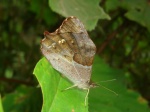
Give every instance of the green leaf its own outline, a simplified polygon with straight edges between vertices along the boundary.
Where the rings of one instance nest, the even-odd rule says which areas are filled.
[[[150,10],[150,6],[147,0],[133,0],[131,1],[125,1],[123,5],[123,7],[124,7],[129,11],[124,15],[131,20],[135,21],[142,25],[142,26],[147,27],[150,32],[150,22],[149,20],[150,16],[150,12],[149,14]]]
[[[89,0],[49,0],[49,5],[53,11],[54,11],[65,17],[74,16],[78,17],[84,24],[86,29],[89,30],[93,30],[96,26],[97,23],[99,19],[110,19],[110,18],[99,5],[100,1],[101,0],[93,0],[95,1]]]
[[[1,100],[1,94],[0,96],[0,112],[3,112],[3,108]]]
[[[110,68],[106,63],[99,58],[97,57],[95,57],[95,62],[94,62],[92,78],[94,81],[99,82],[105,80],[113,79],[117,79],[117,80],[113,82],[101,83],[100,84],[118,93],[118,96],[117,96],[111,92],[101,87],[93,89],[90,90],[89,99],[89,111],[92,112],[131,112],[146,112],[150,111],[148,107],[148,102],[137,93],[131,90],[128,90],[126,89],[124,73],[120,70]]]
[[[133,91],[129,90],[127,90],[124,82],[125,78],[122,71],[110,68],[109,66],[98,57],[96,55],[93,67],[93,69],[92,78],[94,82],[98,82],[108,80],[115,79],[113,78],[117,79],[117,80],[113,82],[101,83],[100,84],[114,91],[120,95],[117,96],[111,92],[101,87],[95,88],[90,89],[89,100],[89,111],[92,112],[105,112],[103,111],[110,112],[110,111],[117,112],[136,112],[147,112],[148,110],[148,106],[146,100],[142,98],[139,94]],[[74,88],[70,90],[63,92],[60,91],[64,89],[71,86],[72,84],[67,81],[64,77],[61,77],[59,73],[55,70],[52,67],[49,63],[45,58],[42,58],[38,63],[35,68],[34,73],[36,76],[40,84],[43,94],[43,105],[42,112],[54,112],[69,111],[73,110],[78,112],[84,112],[88,111],[86,106],[85,108],[84,105],[84,100],[86,93],[86,91]],[[130,103],[131,101],[132,105]]]
[[[72,86],[73,85],[69,82],[63,77],[61,77],[59,73],[55,70],[52,67],[49,63],[45,58],[42,58],[37,64],[34,70],[34,73],[40,84],[42,90],[43,96],[43,103],[42,112],[70,112],[74,110],[76,112],[88,112],[88,110],[87,106],[85,107],[84,103],[84,99],[86,95],[87,91],[81,90],[74,88],[70,90],[64,91],[62,93],[62,90],[67,88],[68,87]]]
[[[109,10],[117,9],[117,7],[120,7],[128,11],[125,14],[125,16],[129,19],[138,23],[145,27],[150,31],[150,20],[149,22],[150,14],[150,5],[148,0],[121,0],[123,1],[117,0],[110,0],[106,1],[106,9]]]
[[[107,0],[105,4],[106,10],[108,12],[114,10],[115,10],[119,7],[117,6],[120,6],[120,1],[116,0]]]

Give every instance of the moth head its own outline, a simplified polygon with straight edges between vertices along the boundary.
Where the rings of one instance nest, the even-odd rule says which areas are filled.
[[[99,87],[99,85],[91,81],[90,80],[89,87],[92,88]]]

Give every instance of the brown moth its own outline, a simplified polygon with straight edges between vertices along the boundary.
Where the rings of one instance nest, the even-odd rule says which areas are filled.
[[[85,104],[86,103],[86,99],[89,92],[89,88],[97,86],[96,85],[96,84],[91,82],[90,79],[91,78],[92,66],[94,58],[94,56],[96,52],[96,47],[92,40],[90,38],[82,23],[78,18],[71,16],[64,20],[62,24],[55,32],[51,33],[50,33],[46,31],[44,33],[45,38],[41,41],[41,50],[44,56],[46,57],[53,67],[55,69],[61,73],[71,81],[74,85],[66,89],[64,90],[66,90],[73,87],[77,87],[79,88],[88,90],[85,100]]]

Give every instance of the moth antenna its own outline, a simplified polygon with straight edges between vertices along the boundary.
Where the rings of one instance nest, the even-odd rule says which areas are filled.
[[[102,87],[107,90],[113,93],[117,96],[119,95],[114,91],[106,87],[99,84],[97,84],[97,85]]]
[[[103,82],[109,82],[117,80],[115,79],[111,79],[109,80],[101,81],[97,82],[97,84]]]

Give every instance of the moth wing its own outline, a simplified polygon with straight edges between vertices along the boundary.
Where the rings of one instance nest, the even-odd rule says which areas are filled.
[[[63,74],[70,80],[74,83],[77,84],[84,83],[90,80],[91,74],[92,65],[94,57],[96,51],[96,47],[95,45],[89,37],[83,25],[80,21],[80,20],[75,17],[70,17],[65,20],[64,21],[60,27],[56,31],[52,33],[46,32],[44,33],[45,37],[42,41],[41,44],[41,50],[44,56],[49,60],[53,67],[61,73]]]

